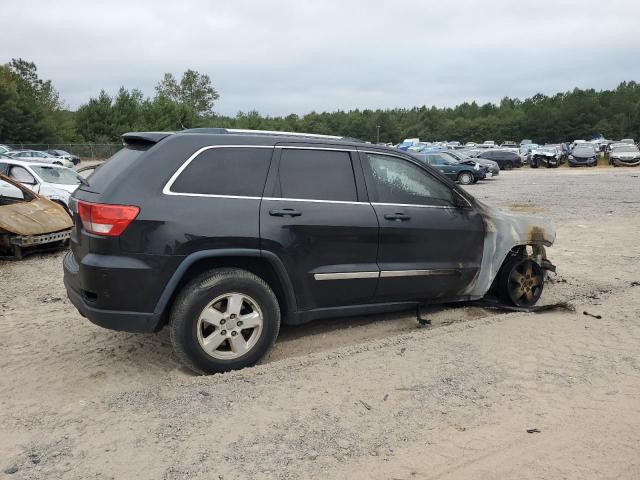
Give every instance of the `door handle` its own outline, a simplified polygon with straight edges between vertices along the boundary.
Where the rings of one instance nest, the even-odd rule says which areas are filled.
[[[385,214],[384,217],[386,220],[399,221],[406,221],[410,220],[411,217],[403,213],[396,213],[394,214]]]
[[[283,217],[288,216],[293,217],[297,217],[302,215],[302,212],[299,211],[294,209],[288,208],[284,208],[286,209],[275,209],[269,210],[269,215],[274,216]]]

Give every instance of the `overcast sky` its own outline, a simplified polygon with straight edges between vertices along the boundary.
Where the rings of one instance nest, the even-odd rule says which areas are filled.
[[[464,101],[498,101],[505,96],[524,98],[539,92],[549,94],[574,88],[613,88],[622,80],[640,80],[640,0],[575,1],[559,0],[386,0],[335,0],[217,1],[195,0],[101,1],[1,0],[0,63],[17,56],[36,62],[42,78],[51,79],[65,101],[73,110],[103,89],[113,94],[121,86],[139,88],[149,96],[165,71],[180,76],[188,67],[209,75],[221,96],[215,110],[223,115],[254,109],[269,115],[360,108],[409,107],[423,105],[451,106]]]

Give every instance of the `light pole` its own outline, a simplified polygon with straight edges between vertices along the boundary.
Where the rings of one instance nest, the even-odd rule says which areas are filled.
[[[377,138],[376,143],[379,143],[380,126],[381,125],[378,125],[376,126],[377,130]]]

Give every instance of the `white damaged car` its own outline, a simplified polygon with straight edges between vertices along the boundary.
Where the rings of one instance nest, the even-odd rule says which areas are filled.
[[[2,158],[0,161],[0,173],[20,183],[35,192],[63,206],[67,212],[70,212],[69,205],[69,200],[70,196],[77,188],[81,184],[85,181],[78,173],[71,169],[57,165],[29,162]]]

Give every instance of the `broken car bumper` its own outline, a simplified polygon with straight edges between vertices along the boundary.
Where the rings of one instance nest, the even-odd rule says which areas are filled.
[[[30,247],[50,243],[67,241],[70,237],[71,229],[64,231],[40,235],[35,235],[17,236],[11,237],[10,242],[13,245],[24,247]]]

